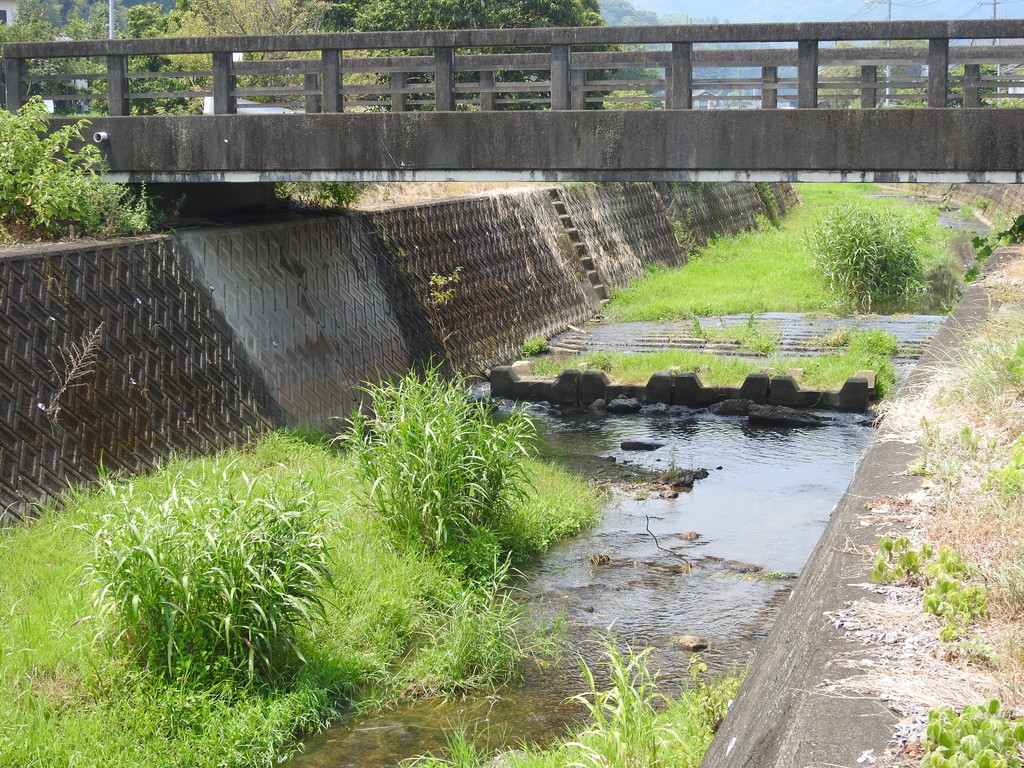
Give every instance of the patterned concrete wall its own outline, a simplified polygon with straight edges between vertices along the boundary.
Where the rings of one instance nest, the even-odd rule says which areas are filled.
[[[395,263],[418,304],[426,308],[434,335],[430,348],[465,371],[477,372],[518,356],[525,338],[551,335],[571,324],[581,323],[593,315],[601,305],[585,280],[580,260],[559,221],[547,189],[528,192],[461,199],[426,205],[399,207],[367,215],[381,243]],[[452,276],[458,269],[459,279],[448,302],[431,301],[431,275]]]
[[[0,455],[0,519],[24,515],[32,502],[44,501],[73,483],[93,479],[100,464],[108,471],[144,471],[172,454],[192,454],[228,445],[251,428],[260,429],[280,419],[278,409],[223,316],[217,311],[165,236],[95,244],[87,243],[30,248],[0,256]]]
[[[257,227],[247,226],[192,231],[178,235],[177,244],[190,257],[196,279],[209,290],[213,305],[230,326],[289,423],[330,427],[334,418],[347,416],[358,399],[357,387],[364,382],[407,370],[427,329],[416,303],[410,300],[388,261],[357,216],[330,216],[284,221]]]
[[[614,289],[622,289],[643,272],[646,264],[681,266],[686,263],[686,256],[677,239],[659,191],[651,184],[610,184],[606,185],[577,185],[561,190],[561,196],[604,285]]]
[[[684,259],[664,203],[684,211],[696,231],[728,233],[753,222],[748,209],[763,210],[763,202],[749,185],[657,189],[647,184],[561,188],[555,197],[546,189],[413,206],[372,213],[297,217],[264,224],[215,228],[109,242],[27,246],[0,253],[0,520],[18,517],[68,486],[95,478],[100,464],[109,471],[143,472],[171,455],[207,452],[246,439],[252,430],[295,424],[330,425],[333,417],[346,415],[359,397],[353,387],[367,379],[398,373],[435,355],[471,372],[515,359],[527,337],[552,334],[589,318],[601,305],[591,275],[619,286],[649,263],[681,263]],[[447,302],[432,300],[430,279],[460,272]]]

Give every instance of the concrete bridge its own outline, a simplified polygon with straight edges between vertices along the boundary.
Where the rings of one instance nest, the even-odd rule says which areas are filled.
[[[3,46],[7,109],[15,109],[36,93],[52,100],[62,115],[104,107],[109,116],[91,117],[91,129],[108,162],[111,180],[154,183],[476,179],[499,180],[628,180],[710,181],[839,180],[1021,183],[1024,175],[1024,53],[1024,20],[999,20],[517,29],[321,34],[279,36],[10,43]],[[158,58],[166,64],[157,72],[140,65]]]

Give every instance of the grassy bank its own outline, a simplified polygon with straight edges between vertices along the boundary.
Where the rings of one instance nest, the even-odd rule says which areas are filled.
[[[690,264],[683,269],[655,269],[626,289],[617,293],[606,310],[612,319],[624,321],[664,321],[704,315],[824,311],[843,313],[853,310],[853,303],[832,292],[828,282],[813,265],[813,255],[808,245],[814,231],[830,207],[855,200],[871,208],[885,209],[899,207],[912,218],[913,235],[921,240],[926,269],[949,258],[945,250],[946,234],[936,222],[937,212],[922,206],[907,207],[896,201],[862,199],[862,195],[879,194],[882,190],[875,185],[851,183],[833,184],[798,184],[802,204],[788,212],[778,229],[765,222],[759,229],[715,240],[691,253]]]
[[[449,559],[397,537],[366,502],[368,488],[351,459],[325,445],[308,443],[288,434],[273,434],[247,447],[209,458],[172,463],[146,477],[110,483],[96,493],[79,494],[33,523],[0,531],[0,745],[0,766],[256,766],[272,764],[297,733],[314,729],[347,708],[385,702],[405,696],[454,694],[508,680],[531,639],[531,631],[500,587],[501,568],[490,582],[473,581]],[[120,632],[117,617],[96,607],[96,537],[112,519],[152,518],[161,510],[195,508],[189,526],[211,526],[210,500],[256,500],[257,509],[276,498],[300,499],[312,509],[309,535],[322,542],[329,577],[319,594],[320,611],[296,625],[292,650],[284,646],[271,657],[270,674],[254,677],[226,675],[220,684],[186,662],[163,668],[142,652],[136,624]],[[511,510],[521,522],[515,559],[521,559],[593,521],[598,501],[586,484],[552,467],[529,459],[524,467],[529,480]],[[142,548],[167,561],[155,543]]]

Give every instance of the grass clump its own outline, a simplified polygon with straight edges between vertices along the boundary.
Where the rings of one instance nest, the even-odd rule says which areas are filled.
[[[239,492],[227,483],[211,489],[175,487],[167,498],[136,490],[134,483],[107,484],[108,508],[93,536],[95,554],[88,567],[100,584],[95,599],[102,612],[113,614],[117,640],[139,654],[144,664],[165,676],[209,683],[235,679],[271,678],[295,664],[297,627],[323,617],[322,589],[330,580],[324,534],[319,529],[320,505],[309,489],[277,488],[253,478]],[[229,464],[225,477],[234,471]]]
[[[391,527],[360,502],[368,491],[353,460],[312,436],[275,433],[247,446],[207,458],[173,462],[146,476],[69,497],[61,507],[26,525],[0,530],[0,737],[0,767],[99,765],[112,768],[203,768],[272,765],[288,752],[296,735],[314,730],[346,711],[411,696],[461,694],[474,687],[500,684],[514,674],[519,657],[534,648],[531,632],[497,577],[486,583],[469,582],[440,556],[389,534]],[[103,568],[97,553],[142,552],[141,532],[152,529],[154,536],[177,530],[161,552],[165,565],[179,557],[169,551],[187,541],[196,562],[176,565],[209,588],[188,600],[197,617],[205,605],[207,625],[198,620],[194,633],[204,633],[198,651],[188,655],[180,611],[168,607],[175,633],[171,676],[156,644],[143,644],[163,631],[163,615],[157,612],[155,634],[146,636],[116,609],[98,616],[92,596],[97,586],[88,564]],[[214,555],[245,570],[273,567],[285,584],[307,579],[297,592],[310,588],[308,615],[278,606],[282,636],[269,635],[266,650],[253,653],[251,679],[245,639],[226,640],[217,621],[227,614]],[[599,503],[585,482],[531,459],[526,465],[535,478],[513,505],[523,550],[535,551],[557,536],[588,524],[596,516]],[[331,573],[331,580],[287,572],[284,559]],[[155,569],[139,578],[160,583],[164,571]],[[264,569],[261,584],[284,591]],[[186,602],[171,583],[168,602]],[[142,557],[123,568],[142,573]],[[121,519],[139,532],[117,532]],[[116,547],[94,538],[103,529]],[[238,536],[243,523],[257,541]],[[261,652],[268,656],[273,673],[266,674]],[[155,537],[144,544],[157,552]]]
[[[599,683],[597,674],[584,663],[584,672],[590,691],[574,698],[589,711],[589,722],[582,730],[545,749],[531,747],[501,754],[500,762],[513,768],[561,768],[566,765],[584,768],[628,768],[632,766],[661,766],[665,768],[694,768],[699,765],[742,680],[742,674],[732,674],[718,681],[709,682],[703,677],[707,669],[696,656],[691,664],[691,686],[673,698],[660,692],[648,664],[649,649],[620,651],[612,638],[603,641],[608,684]],[[488,763],[486,753],[464,734],[449,741],[450,759],[425,758],[418,765],[428,768],[447,766],[470,768]]]
[[[822,272],[831,289],[848,299],[861,309],[868,309],[877,304],[897,300],[923,291],[925,285],[923,260],[918,245],[920,236],[915,232],[913,215],[894,208],[883,209],[858,203],[848,203],[831,209],[815,228],[810,242],[814,253],[814,264]]]
[[[436,368],[420,374],[412,373],[391,384],[366,388],[372,400],[372,418],[360,411],[354,414],[350,432],[341,440],[355,458],[360,474],[368,485],[367,502],[401,539],[417,544],[462,566],[469,577],[486,580],[510,558],[519,556],[520,521],[512,511],[525,496],[529,478],[526,460],[536,440],[536,430],[530,418],[518,412],[497,423],[491,417],[491,406],[483,400],[469,401],[459,385],[443,380]]]

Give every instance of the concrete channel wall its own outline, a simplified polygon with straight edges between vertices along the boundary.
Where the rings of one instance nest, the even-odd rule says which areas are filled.
[[[702,763],[702,768],[817,768],[865,765],[883,761],[887,745],[899,718],[881,699],[830,692],[831,685],[859,673],[850,659],[870,660],[871,650],[836,627],[826,613],[842,610],[851,600],[883,602],[884,597],[860,586],[870,580],[874,549],[881,530],[876,526],[860,524],[868,500],[917,491],[921,478],[906,471],[919,454],[915,445],[898,440],[886,430],[884,420],[786,603],[782,607],[769,636],[755,658],[743,684]],[[995,307],[981,286],[972,286],[936,336],[903,389],[922,385],[926,371],[955,353],[956,348],[970,339]]]
[[[475,373],[519,357],[524,339],[550,335],[592,317],[609,291],[641,273],[646,264],[685,264],[688,245],[750,226],[757,215],[770,217],[796,200],[790,185],[615,185],[541,188],[358,213],[282,216],[259,223],[188,230],[165,236],[8,247],[0,253],[0,520],[18,518],[67,487],[96,477],[98,470],[144,472],[172,455],[209,452],[244,440],[254,431],[303,424],[331,428],[359,402],[359,383],[398,374],[432,359],[449,361],[458,369]],[[448,297],[435,281],[458,276]]]

